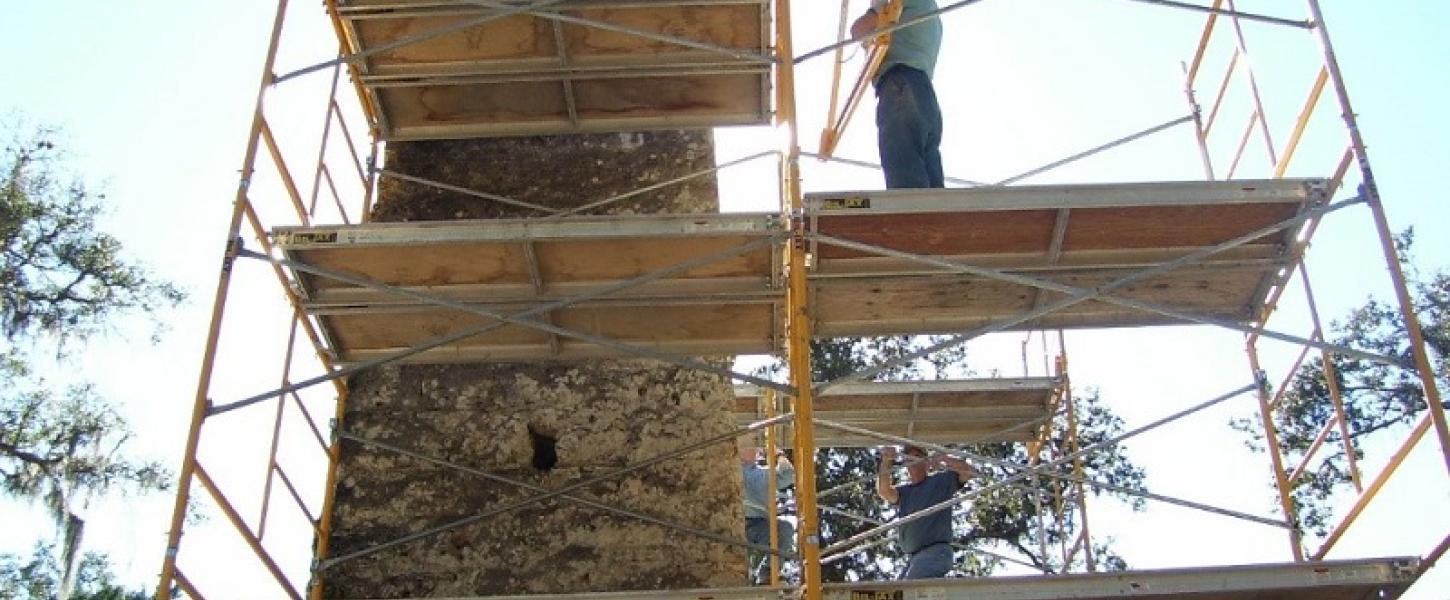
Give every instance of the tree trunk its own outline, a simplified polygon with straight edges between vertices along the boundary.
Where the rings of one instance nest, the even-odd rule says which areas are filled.
[[[353,376],[342,430],[462,465],[550,489],[605,473],[730,430],[731,389],[726,379],[653,361],[623,360],[388,366]],[[556,497],[544,502],[497,514],[431,537],[337,564],[323,574],[329,597],[380,598],[663,589],[740,585],[745,571],[744,550]],[[390,170],[548,207],[574,207],[713,167],[713,143],[708,130],[388,144],[386,160]],[[349,442],[344,445],[333,516],[332,556],[341,555],[511,504],[539,493]],[[738,467],[733,444],[725,443],[578,491],[575,495],[736,539],[743,539]],[[378,221],[543,217],[539,211],[385,178],[374,217]],[[718,210],[714,177],[707,176],[608,204],[588,214],[698,213]]]
[[[79,551],[83,535],[85,522],[77,515],[67,510],[64,518],[63,539],[61,550],[61,584],[57,596],[57,600],[70,600],[75,590],[79,559]]]

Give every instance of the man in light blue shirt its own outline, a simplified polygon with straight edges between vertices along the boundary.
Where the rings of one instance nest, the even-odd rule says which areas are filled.
[[[942,40],[942,26],[939,18],[933,16],[913,25],[893,31],[891,44],[874,82],[878,99],[876,119],[878,130],[878,147],[887,188],[944,188],[944,175],[939,148],[942,135],[942,116],[931,80]],[[872,7],[852,24],[851,34],[855,38],[860,38],[887,25],[880,17],[888,0],[873,0]],[[906,23],[937,10],[936,0],[903,0],[903,9],[899,22]]]
[[[768,479],[769,470],[759,464],[760,454],[758,447],[743,446],[738,449],[742,468],[743,494],[746,536],[748,542],[764,546],[770,546],[769,514],[766,507],[775,503],[776,495],[770,488]],[[768,582],[767,567],[769,563],[767,554],[751,551],[749,560],[752,582]],[[776,523],[779,549],[783,553],[793,552],[794,530],[791,522],[777,517]],[[793,465],[784,455],[777,456],[777,490],[784,490],[795,482]]]

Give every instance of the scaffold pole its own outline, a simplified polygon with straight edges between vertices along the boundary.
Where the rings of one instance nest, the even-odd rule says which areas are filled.
[[[790,222],[793,235],[788,239],[787,266],[788,287],[786,297],[787,356],[789,372],[795,393],[793,408],[796,420],[793,426],[798,518],[798,547],[802,560],[803,600],[822,600],[821,538],[816,493],[813,398],[810,347],[812,336],[809,310],[806,251],[808,245],[803,229],[803,201],[799,168],[800,147],[796,107],[790,0],[776,0],[776,50],[781,58],[777,67],[777,126],[785,126],[789,137],[787,153],[783,156],[782,184],[785,218]]]
[[[252,121],[226,237],[228,245],[218,277],[188,433],[177,481],[177,489],[158,586],[155,595],[156,600],[171,600],[171,582],[177,571],[176,561],[190,498],[191,483],[197,467],[196,460],[201,430],[209,404],[208,395],[232,273],[232,268],[239,246],[238,240],[245,208],[249,201],[247,196],[259,146],[263,122],[263,101],[272,79],[287,7],[287,0],[279,0],[267,52],[263,64],[252,115]]]
[[[1410,343],[1410,349],[1425,398],[1429,415],[1436,431],[1445,467],[1450,471],[1450,428],[1447,424],[1440,393],[1434,378],[1435,371],[1429,358],[1420,324],[1394,242],[1394,234],[1390,227],[1374,177],[1356,115],[1351,105],[1346,86],[1323,16],[1318,0],[1307,0],[1328,71],[1333,85],[1356,159],[1360,168],[1362,192],[1371,210],[1381,246]]]

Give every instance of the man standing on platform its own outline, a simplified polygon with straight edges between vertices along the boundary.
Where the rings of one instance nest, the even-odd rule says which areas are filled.
[[[759,464],[760,456],[759,448],[743,444],[739,449],[742,472],[746,538],[749,543],[770,547],[770,530],[768,506],[776,502],[775,491],[785,489],[793,484],[795,472],[792,463],[782,454],[777,456],[776,472],[777,476],[776,490],[771,490],[768,482],[769,470]],[[753,583],[764,583],[769,581],[769,555],[751,550],[749,554],[750,577]],[[788,553],[793,552],[794,528],[791,522],[777,517],[776,523],[779,552]]]
[[[916,446],[906,446],[904,451],[910,483],[894,486],[893,475],[894,463],[897,454],[895,446],[885,446],[882,451],[877,480],[877,493],[885,501],[896,506],[898,518],[903,518],[950,499],[969,479],[978,475],[977,471],[966,462],[946,454],[936,454],[929,457],[926,451]],[[952,514],[952,509],[944,509],[901,526],[898,530],[900,547],[909,555],[907,567],[900,579],[943,578],[954,565]],[[944,466],[944,470],[927,476],[929,466]]]
[[[939,148],[942,136],[942,116],[931,80],[942,40],[942,26],[939,18],[933,16],[919,23],[893,31],[891,43],[874,83],[878,99],[876,119],[878,130],[878,147],[887,188],[944,188],[944,175]],[[854,22],[851,29],[852,38],[860,38],[887,25],[881,17],[889,0],[872,0],[872,7]],[[901,0],[903,8],[899,22],[906,23],[937,10],[936,0]]]

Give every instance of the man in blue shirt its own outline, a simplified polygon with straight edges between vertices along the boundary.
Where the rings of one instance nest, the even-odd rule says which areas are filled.
[[[944,188],[944,176],[939,148],[942,135],[942,116],[931,80],[942,40],[942,26],[939,18],[931,17],[919,23],[894,31],[891,44],[874,82],[878,99],[876,119],[878,130],[878,147],[887,188]],[[854,38],[860,38],[887,25],[880,18],[888,0],[873,0],[871,8],[853,23],[851,33]],[[903,0],[903,9],[899,22],[905,23],[937,10],[936,0]]]
[[[896,456],[896,447],[888,446],[882,449],[881,461],[878,469],[877,492],[882,499],[896,506],[898,517],[906,517],[952,498],[968,479],[977,476],[977,471],[964,461],[945,454],[928,455],[924,449],[908,445],[905,450],[909,482],[899,486],[893,485],[893,469]],[[943,509],[930,515],[898,527],[900,547],[909,555],[907,567],[901,579],[943,578],[955,564],[951,543],[953,536],[951,509]],[[942,466],[945,470],[929,475],[927,469],[932,466]]]
[[[764,546],[770,546],[770,527],[767,506],[776,502],[776,495],[770,488],[768,478],[770,472],[759,464],[760,452],[758,448],[746,445],[738,447],[742,469],[743,495],[746,537],[748,542]],[[748,555],[752,582],[761,583],[769,580],[767,569],[769,556],[752,550]],[[788,520],[777,518],[776,522],[779,550],[784,553],[793,552],[794,528]],[[794,483],[794,469],[790,461],[782,454],[777,457],[777,490],[785,489]]]

